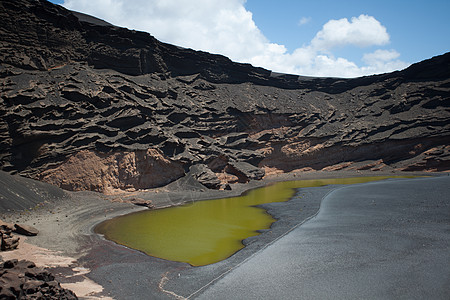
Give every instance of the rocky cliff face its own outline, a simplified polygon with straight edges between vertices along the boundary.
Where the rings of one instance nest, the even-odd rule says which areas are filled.
[[[403,71],[354,79],[316,78],[279,74],[245,64],[234,63],[225,57],[181,48],[159,42],[149,34],[115,27],[95,18],[71,12],[43,0],[0,0],[0,169],[51,183],[70,190],[144,189],[164,185],[189,173],[209,187],[224,188],[226,183],[261,178],[265,172],[288,172],[294,170],[325,170],[348,169],[449,171],[450,166],[450,53],[416,64]]]

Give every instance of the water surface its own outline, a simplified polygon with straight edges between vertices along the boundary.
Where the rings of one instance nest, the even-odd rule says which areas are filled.
[[[149,210],[117,217],[99,224],[95,229],[96,232],[102,234],[108,239],[131,248],[142,251],[149,255],[169,260],[189,263],[194,266],[199,266],[214,263],[225,259],[244,247],[242,240],[259,234],[258,230],[270,228],[271,224],[276,220],[263,209],[256,206],[261,204],[286,201],[293,197],[297,188],[316,187],[332,184],[352,184],[392,178],[394,177],[359,177],[335,179],[309,180],[290,181],[277,183],[261,188],[249,191],[242,196],[212,200],[200,201],[185,205],[156,210]]]

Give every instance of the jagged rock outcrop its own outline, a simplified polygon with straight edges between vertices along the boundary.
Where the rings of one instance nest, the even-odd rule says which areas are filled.
[[[0,251],[6,251],[13,250],[17,248],[19,244],[20,237],[15,236],[13,233],[14,229],[15,229],[13,224],[6,223],[0,220]]]
[[[67,300],[78,299],[76,295],[72,291],[62,288],[53,275],[48,271],[38,267],[32,262],[24,260],[20,260],[15,259],[6,261],[0,265],[0,299],[63,299]]]
[[[213,179],[212,172],[222,184],[245,180],[232,164],[245,162],[254,168],[249,179],[258,179],[266,173],[298,170],[322,170],[345,169],[450,171],[450,52],[416,64],[403,71],[352,79],[302,77],[275,73],[246,64],[234,63],[225,57],[178,47],[159,42],[149,34],[116,27],[95,18],[72,12],[43,0],[0,0],[0,169],[57,185],[66,189],[105,191],[117,189],[142,189],[165,185],[189,173],[191,166],[206,165],[210,170],[198,179]],[[209,186],[217,189],[218,180]]]

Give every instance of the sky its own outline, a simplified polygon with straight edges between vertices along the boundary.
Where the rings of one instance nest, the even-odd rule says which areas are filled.
[[[161,41],[180,46],[225,55],[234,61],[246,63],[278,72],[308,76],[341,77],[355,77],[390,72],[403,69],[412,64],[450,51],[450,36],[448,32],[450,25],[450,1],[446,0],[307,0],[125,0],[51,0],[69,9],[86,13],[98,17],[115,25],[148,32]]]

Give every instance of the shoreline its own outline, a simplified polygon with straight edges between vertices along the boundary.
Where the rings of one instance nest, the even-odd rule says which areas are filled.
[[[91,192],[68,192],[69,196],[64,200],[46,204],[31,211],[2,214],[3,221],[28,224],[38,228],[40,232],[39,236],[27,238],[26,243],[49,251],[48,256],[52,253],[72,259],[74,263],[57,266],[64,269],[59,276],[62,281],[66,281],[76,293],[81,288],[86,289],[86,281],[90,279],[90,291],[84,292],[84,297],[91,299],[103,299],[105,292],[112,291],[105,284],[107,274],[93,274],[97,264],[96,260],[104,260],[106,265],[113,265],[117,263],[117,258],[113,257],[99,258],[96,253],[98,247],[106,246],[111,248],[115,251],[129,253],[138,251],[110,242],[94,232],[95,226],[105,220],[117,216],[148,209],[141,206],[122,202],[132,198],[140,198],[146,200],[151,200],[156,209],[187,203],[191,201],[199,201],[238,196],[253,189],[262,187],[280,181],[371,176],[441,176],[447,173],[401,172],[374,172],[339,171],[335,172],[319,172],[293,173],[273,175],[259,181],[233,185],[231,191],[191,190],[183,190],[184,186],[168,186],[150,191],[141,191],[112,195],[107,195]],[[286,215],[293,208],[289,208],[291,201],[286,201],[286,205],[274,204],[264,204],[260,206],[276,219],[270,229],[262,230],[260,234],[242,241],[245,247],[224,261],[203,267],[215,274],[220,273],[222,269],[238,263],[259,249],[284,232],[292,225],[292,220],[288,221]],[[294,223],[300,224],[318,212],[322,198],[318,192],[308,192],[311,204],[305,202],[301,216],[296,216]],[[140,252],[132,254],[147,263],[159,265],[161,269],[155,272],[157,278],[162,278],[160,271],[164,269],[171,270],[174,266],[184,269],[194,268],[181,263],[171,262],[151,257]],[[87,269],[82,276],[75,275],[80,267]],[[164,275],[168,278],[164,285],[171,286],[170,275]],[[332,187],[311,188],[327,191],[333,188]],[[91,285],[97,281],[98,286]],[[99,287],[105,288],[103,293]],[[41,263],[38,258],[37,264]],[[320,199],[311,199],[315,197]]]

